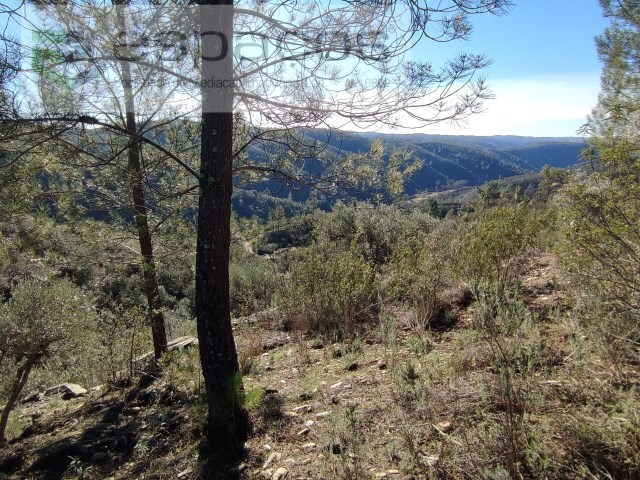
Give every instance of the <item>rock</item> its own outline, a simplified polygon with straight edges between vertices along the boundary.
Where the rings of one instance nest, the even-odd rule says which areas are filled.
[[[436,428],[440,431],[444,433],[449,433],[453,428],[453,426],[452,422],[448,421],[442,421],[444,422],[439,422],[436,426]]]
[[[36,391],[31,393],[22,399],[19,403],[23,404],[28,403],[36,402],[41,400],[43,396],[43,393],[41,392]]]
[[[310,405],[301,405],[303,406],[299,406],[293,409],[294,412],[299,412],[303,411],[304,412],[309,413],[313,411],[313,407]]]
[[[105,452],[95,452],[97,453],[93,454],[90,461],[94,464],[101,464],[105,463],[108,459],[109,458],[109,454]]]
[[[312,424],[316,423],[312,420],[307,420],[307,422],[306,420],[304,424],[305,426],[306,427],[310,427],[314,425]]]
[[[49,396],[61,394],[63,399],[70,399],[79,397],[85,395],[88,391],[79,385],[70,383],[65,383],[51,387],[44,392],[45,396]]]
[[[190,467],[177,474],[177,478],[179,479],[184,477],[188,475],[193,472],[193,469]]]
[[[298,436],[305,435],[309,433],[310,431],[310,429],[308,428],[304,428],[298,432],[297,433]]]
[[[347,371],[353,371],[357,370],[359,366],[357,362],[353,362],[346,367]]]
[[[246,470],[247,467],[245,463],[242,463],[238,465],[229,469],[229,477],[234,478],[240,478],[241,473],[245,470]]]
[[[130,409],[131,413],[137,414],[138,413],[142,410],[141,407],[133,407]]]
[[[319,418],[323,418],[328,416],[332,413],[329,411],[324,411],[316,414],[316,417]]]
[[[283,467],[279,467],[274,473],[272,477],[272,480],[282,480],[286,478],[288,474],[288,470]]]
[[[97,394],[101,392],[105,389],[105,385],[99,385],[89,389],[89,393],[93,394]]]
[[[271,452],[264,464],[263,463],[262,469],[265,470],[273,463],[279,461],[281,457],[281,454],[277,452]]]

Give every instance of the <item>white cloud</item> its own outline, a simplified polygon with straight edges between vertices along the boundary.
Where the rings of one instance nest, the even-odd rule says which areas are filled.
[[[600,87],[600,81],[598,75],[586,76],[549,76],[496,80],[489,82],[496,98],[486,103],[487,112],[471,117],[466,125],[459,127],[443,124],[433,125],[422,130],[426,133],[469,135],[514,135],[537,136],[573,136],[585,121],[587,116],[595,105]]]

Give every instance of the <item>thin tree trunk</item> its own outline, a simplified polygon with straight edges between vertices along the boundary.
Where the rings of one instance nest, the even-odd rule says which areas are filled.
[[[29,358],[24,365],[19,368],[15,378],[6,404],[0,416],[0,445],[5,445],[7,441],[6,436],[6,429],[10,413],[14,408],[20,394],[25,386],[32,368],[33,363]]]
[[[131,188],[135,219],[143,265],[144,292],[147,299],[149,319],[151,324],[154,352],[155,358],[160,358],[163,353],[167,351],[167,340],[164,317],[162,312],[157,271],[154,258],[152,238],[148,223],[148,212],[146,203],[141,162],[141,143],[137,141],[130,144],[127,149],[129,181]],[[126,131],[132,134],[129,141],[137,134],[137,123],[130,65],[128,61],[120,60],[126,112]],[[117,11],[120,33],[124,38],[120,39],[126,43],[126,22],[122,8],[122,1],[119,1]]]
[[[202,86],[202,132],[197,251],[196,256],[196,309],[200,354],[209,407],[205,457],[215,465],[228,460],[246,438],[247,422],[241,401],[243,393],[231,323],[229,289],[229,261],[232,179],[233,103],[233,88],[213,88]],[[220,0],[212,6],[201,7],[201,28],[203,56],[221,57],[219,36],[202,34],[205,32],[223,32],[230,50],[232,43],[232,0]],[[232,53],[229,49],[225,57],[214,61],[202,60],[203,81],[210,78],[226,80],[232,78]],[[214,478],[211,468],[202,478]]]

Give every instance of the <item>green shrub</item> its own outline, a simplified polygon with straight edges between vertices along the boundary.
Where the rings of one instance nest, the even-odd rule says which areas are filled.
[[[56,362],[57,365],[64,366],[65,359],[71,366],[81,352],[86,355],[87,330],[95,327],[95,311],[93,305],[83,291],[75,287],[67,280],[45,280],[35,279],[18,284],[13,290],[11,299],[0,307],[0,363],[9,362],[13,374],[9,379],[3,379],[3,393],[6,398],[6,405],[0,418],[0,443],[6,441],[5,432],[9,412],[14,406],[26,384],[32,371],[48,363]]]
[[[281,294],[280,307],[285,317],[285,321],[295,327],[317,331],[327,335],[341,336],[351,334],[358,324],[376,316],[378,288],[375,273],[372,267],[353,251],[342,251],[327,243],[313,245],[303,252],[294,262]]]
[[[416,222],[405,224],[402,235],[395,244],[386,271],[388,279],[385,285],[385,300],[404,302],[412,308],[415,318],[414,324],[416,328],[426,329],[432,321],[445,314],[444,307],[441,296],[444,290],[453,286],[452,275],[450,267],[452,261],[450,245],[455,235],[455,227],[451,222],[435,222],[437,223],[420,224]]]
[[[467,280],[476,279],[485,279],[493,281],[503,281],[514,277],[519,271],[526,260],[528,252],[539,244],[548,216],[548,212],[532,208],[526,203],[508,204],[482,210],[474,215],[455,246],[455,266],[460,275]]]
[[[246,316],[260,311],[272,306],[273,297],[276,291],[279,281],[274,264],[265,258],[254,256],[244,258],[230,266],[230,287],[231,311],[234,316]]]

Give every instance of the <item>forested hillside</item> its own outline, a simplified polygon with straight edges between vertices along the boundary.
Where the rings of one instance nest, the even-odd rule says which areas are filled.
[[[579,163],[584,141],[578,138],[489,137],[445,136],[414,134],[403,135],[383,134],[359,134],[336,131],[329,132],[322,130],[303,132],[306,137],[326,146],[322,153],[338,157],[366,152],[370,149],[373,141],[380,141],[389,152],[395,149],[405,149],[423,165],[406,179],[403,192],[410,196],[427,192],[477,186],[489,181],[540,171],[546,165],[553,167],[568,167]],[[297,203],[281,203],[287,211],[304,211],[304,207],[298,204],[305,203],[310,197],[314,197],[314,204],[327,208],[337,199],[354,198],[361,200],[373,200],[380,196],[380,191],[370,190],[343,189],[333,195],[328,192],[318,192],[309,187],[284,185],[279,180],[252,184],[237,184],[240,189],[234,202],[235,210],[242,216],[256,214],[264,219],[266,210],[260,203],[260,192],[265,191],[270,194],[270,200],[262,197],[267,204],[280,203],[280,199],[289,199]],[[249,155],[258,158],[269,155],[264,150],[254,148],[249,150]]]

